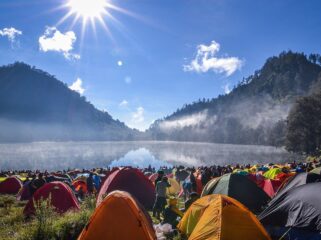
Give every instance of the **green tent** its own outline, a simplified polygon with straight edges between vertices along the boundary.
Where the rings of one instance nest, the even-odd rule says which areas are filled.
[[[267,203],[270,199],[268,195],[259,187],[251,180],[246,176],[238,174],[226,174],[219,178],[216,178],[210,181],[205,187],[203,191],[202,196],[213,194],[223,194],[233,198],[239,201],[253,212],[255,213],[259,213]]]
[[[218,177],[214,178],[207,183],[203,189],[201,196],[201,197],[212,194],[214,188],[221,178],[222,177]]]
[[[272,168],[270,169],[262,175],[265,176],[263,177],[270,179],[275,179],[278,174],[281,173],[282,173],[282,169],[278,168]]]

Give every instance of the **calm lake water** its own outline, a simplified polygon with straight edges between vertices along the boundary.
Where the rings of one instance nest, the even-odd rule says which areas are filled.
[[[195,166],[203,165],[245,163],[267,163],[271,162],[278,163],[295,159],[298,157],[288,153],[284,149],[266,146],[233,145],[227,144],[195,143],[167,142],[37,142],[35,143],[0,144],[0,170],[17,169],[36,169],[59,170],[71,168],[88,168],[114,166],[132,166],[147,167],[149,164],[156,168],[167,165],[168,166],[176,165]]]

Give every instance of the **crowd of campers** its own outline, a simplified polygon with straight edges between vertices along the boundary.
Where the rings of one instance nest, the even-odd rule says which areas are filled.
[[[238,239],[321,239],[321,169],[319,161],[315,160],[308,163],[298,163],[294,162],[285,164],[211,166],[194,168],[179,166],[156,169],[150,167],[143,169],[130,167],[104,168],[85,170],[78,169],[52,172],[44,171],[1,171],[0,176],[0,194],[15,194],[18,201],[27,201],[23,212],[27,220],[33,217],[38,204],[47,199],[58,214],[63,214],[68,211],[81,211],[81,203],[88,194],[96,197],[96,208],[89,221],[77,239],[82,240],[112,239],[125,240],[131,239],[138,240],[171,239],[178,235],[180,239],[206,239],[210,240],[221,239],[227,240]]]

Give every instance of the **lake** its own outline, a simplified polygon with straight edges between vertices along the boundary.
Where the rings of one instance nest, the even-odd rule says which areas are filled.
[[[156,168],[163,166],[182,165],[189,166],[212,165],[221,165],[237,163],[243,164],[250,163],[279,163],[297,159],[297,156],[289,153],[282,148],[277,148],[268,146],[239,145],[206,143],[180,142],[160,142],[155,141],[151,142],[44,142],[26,143],[0,144],[0,170],[17,170],[21,169],[60,170],[71,168],[89,168],[113,166],[133,166],[146,167],[150,165]]]

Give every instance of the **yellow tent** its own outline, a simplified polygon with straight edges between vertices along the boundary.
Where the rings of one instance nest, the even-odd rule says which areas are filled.
[[[282,173],[282,169],[277,167],[278,168],[272,168],[268,170],[268,171],[263,174],[264,177],[270,179],[275,179],[278,174],[281,173]]]
[[[271,239],[261,224],[254,215],[249,210],[236,200],[233,199],[224,195],[213,194],[205,196],[194,202],[185,214],[178,225],[178,229],[184,234],[187,235],[189,240],[231,240],[236,239],[259,240],[269,240]]]
[[[167,195],[176,195],[180,193],[181,189],[180,184],[173,178],[168,178],[168,182],[170,183],[171,187],[167,188]]]

